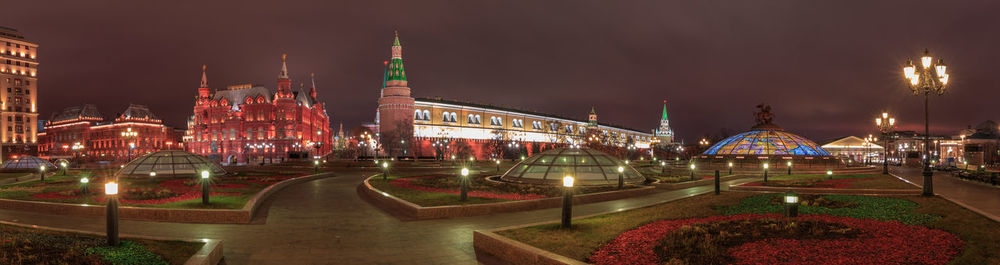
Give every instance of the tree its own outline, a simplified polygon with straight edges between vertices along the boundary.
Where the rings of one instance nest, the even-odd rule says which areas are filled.
[[[451,149],[454,155],[459,159],[466,159],[471,156],[473,152],[471,147],[466,139],[457,139],[451,144]]]
[[[381,132],[380,141],[381,146],[386,149],[387,155],[392,156],[401,156],[414,155],[412,151],[409,147],[414,144],[413,141],[413,126],[411,121],[407,120],[396,121],[395,130]]]

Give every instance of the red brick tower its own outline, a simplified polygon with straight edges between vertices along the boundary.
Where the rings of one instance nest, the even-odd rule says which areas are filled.
[[[412,133],[414,106],[415,101],[411,94],[410,88],[408,87],[401,54],[401,46],[398,38],[398,34],[396,34],[391,50],[392,56],[386,69],[384,84],[381,95],[378,101],[379,125],[379,129],[380,137],[392,135],[396,138],[403,137],[407,138],[412,137]],[[401,133],[411,135],[398,135]],[[400,126],[408,126],[403,128]]]
[[[207,65],[203,65],[203,73],[201,83],[199,89],[198,87],[199,104],[200,104],[202,100],[207,99],[210,97],[210,90],[207,83],[206,66]]]
[[[282,54],[282,65],[281,70],[278,77],[278,91],[276,94],[276,99],[292,99],[293,95],[291,89],[291,81],[288,75],[288,72],[285,60],[286,60],[286,54]]]

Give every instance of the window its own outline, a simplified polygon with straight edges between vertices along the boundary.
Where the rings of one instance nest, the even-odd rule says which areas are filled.
[[[453,122],[453,121],[450,115],[452,114],[449,112],[443,112],[442,117],[442,122]]]
[[[429,110],[423,110],[423,116],[424,120],[429,121],[431,120],[431,116]]]
[[[467,119],[467,123],[472,124],[473,124],[475,120],[474,119],[474,115],[472,114],[468,114]]]
[[[422,114],[420,110],[415,110],[414,115],[414,120],[421,120],[422,118],[421,119]]]

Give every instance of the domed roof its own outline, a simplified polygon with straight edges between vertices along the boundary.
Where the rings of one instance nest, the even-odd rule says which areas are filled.
[[[518,163],[504,174],[500,179],[504,181],[537,184],[561,185],[562,178],[569,175],[574,177],[576,185],[617,185],[618,173],[617,168],[622,165],[625,169],[624,178],[625,183],[637,183],[642,182],[646,179],[638,172],[617,158],[595,150],[583,148],[558,148],[539,153]]]
[[[46,160],[37,157],[31,156],[21,156],[19,157],[4,161],[0,167],[0,171],[9,172],[35,172],[39,171],[40,167],[44,165],[48,170],[53,170],[57,168],[52,164]]]
[[[801,136],[787,132],[778,130],[765,130],[755,129],[725,139],[712,146],[703,153],[705,155],[795,155],[818,156],[831,156],[828,152],[824,150],[812,141]]]
[[[175,150],[165,150],[144,155],[130,162],[123,167],[115,175],[121,177],[148,177],[151,172],[156,172],[157,176],[194,176],[203,170],[209,170],[214,175],[221,175],[227,172],[219,165],[202,156],[185,151]]]

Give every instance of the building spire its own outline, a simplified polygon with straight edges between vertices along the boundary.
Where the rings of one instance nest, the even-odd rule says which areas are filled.
[[[314,73],[310,73],[311,78],[311,82],[312,86],[310,90],[310,95],[313,100],[316,100],[317,98],[317,94],[315,80],[315,75]]]
[[[282,65],[281,70],[279,74],[279,79],[288,79],[288,73],[286,63],[286,54],[283,53],[282,56]]]
[[[208,88],[207,82],[207,78],[206,71],[207,66],[203,64],[202,71],[203,69],[202,77],[201,81],[200,88]]]
[[[663,103],[663,108],[661,120],[668,120],[667,110],[666,101],[664,98]]]
[[[406,81],[406,77],[401,54],[401,47],[400,42],[398,36],[398,32],[394,32],[394,41],[391,50],[392,57],[388,62],[385,81]]]

